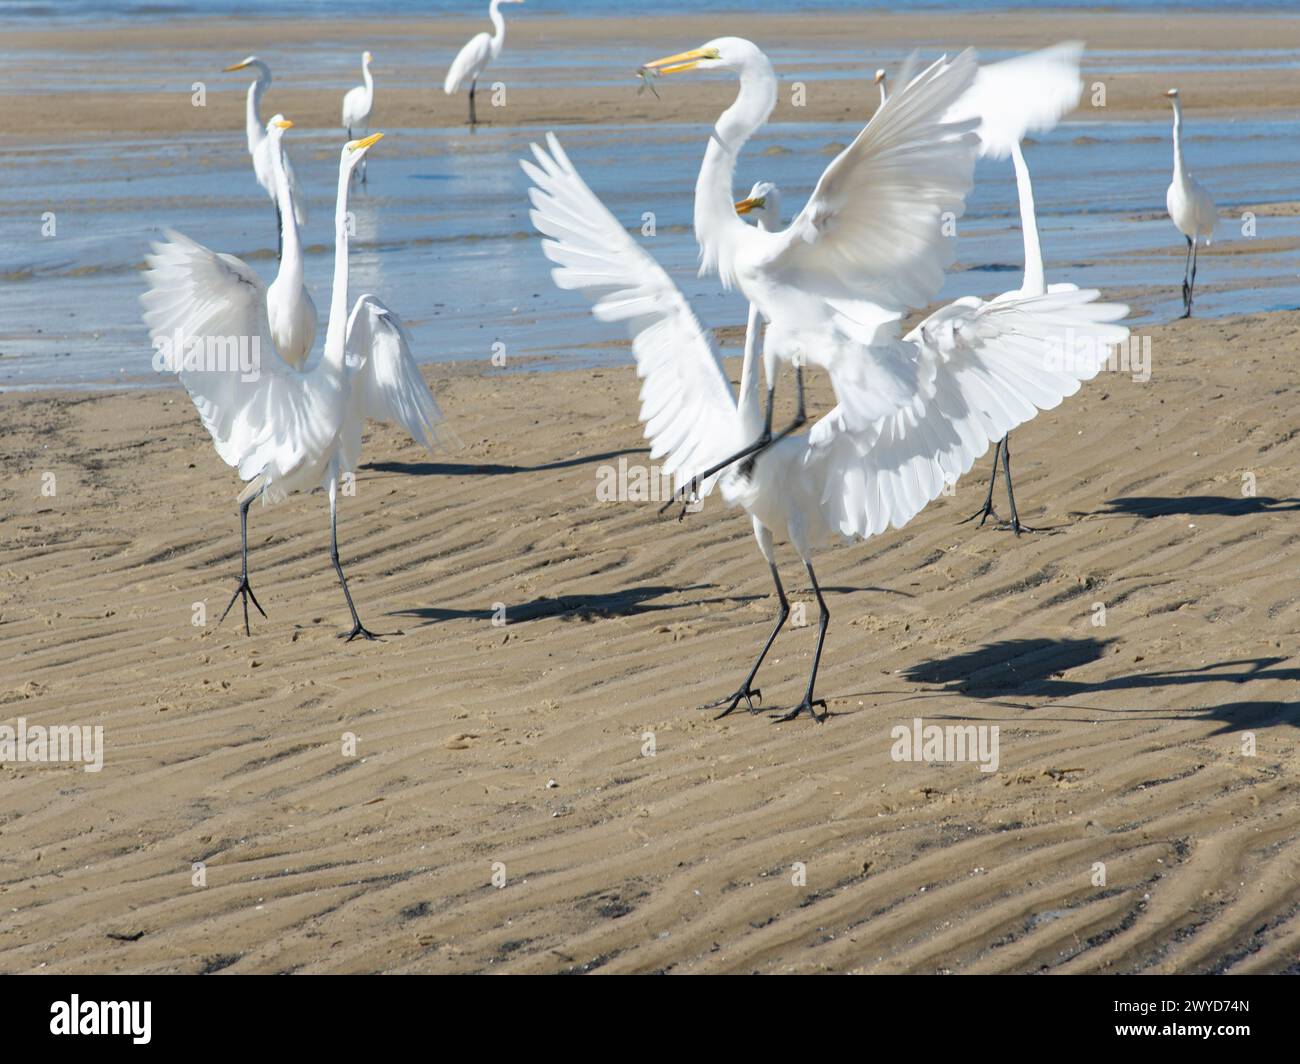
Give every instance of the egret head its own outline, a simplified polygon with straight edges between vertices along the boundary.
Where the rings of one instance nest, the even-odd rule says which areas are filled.
[[[223,68],[223,72],[233,72],[245,69],[251,66],[261,67],[265,66],[256,55],[247,57],[239,62],[235,63]]]
[[[363,64],[368,66],[372,63],[373,59],[373,54],[368,50],[363,52]]]
[[[738,215],[748,215],[762,230],[775,231],[781,227],[780,194],[776,185],[770,182],[760,181],[753,186],[748,196],[734,205]]]
[[[887,75],[885,69],[877,69],[874,76],[873,84],[878,85],[883,84],[886,80]]]
[[[354,169],[366,155],[371,147],[384,137],[382,131],[357,140],[349,141],[344,145],[342,153],[342,164],[349,170]]]
[[[1179,90],[1176,88],[1170,88],[1164,95],[1172,100],[1178,100],[1179,96]]]
[[[696,49],[659,59],[646,64],[643,69],[655,74],[664,75],[696,69],[709,70],[741,71],[758,61],[767,62],[766,58],[756,45],[746,39],[735,37],[724,37],[715,39]]]
[[[267,134],[274,141],[281,139],[285,131],[293,127],[294,123],[290,120],[286,119],[282,114],[277,114],[270,119],[267,124],[266,129]]]

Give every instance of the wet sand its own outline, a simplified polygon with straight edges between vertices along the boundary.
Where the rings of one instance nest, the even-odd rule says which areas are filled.
[[[881,51],[920,48],[926,53],[967,46],[1017,50],[1083,38],[1092,52],[1084,67],[1089,89],[1079,113],[1104,120],[1164,112],[1169,106],[1161,94],[1177,81],[1190,113],[1239,115],[1276,111],[1293,113],[1300,102],[1300,88],[1291,69],[1255,69],[1259,51],[1282,53],[1300,48],[1300,19],[1258,15],[1226,16],[1191,13],[1170,17],[1107,12],[1016,14],[1013,18],[978,15],[763,15],[738,19],[713,16],[670,16],[653,20],[528,17],[528,11],[509,20],[506,52],[489,73],[508,87],[504,108],[481,100],[480,115],[487,123],[556,126],[579,122],[711,121],[735,94],[729,80],[663,81],[659,98],[636,92],[635,64],[733,32],[782,48],[841,56],[818,70],[842,76],[811,81],[804,105],[795,108],[791,92],[783,92],[772,120],[832,121],[860,115],[874,96],[867,82]],[[16,31],[6,36],[14,58],[5,78],[16,92],[33,70],[50,74],[51,52],[61,54],[54,72],[70,91],[25,90],[0,112],[0,135],[47,137],[223,131],[242,126],[245,77],[219,74],[220,66],[256,52],[271,62],[278,78],[264,105],[265,114],[281,111],[309,128],[336,127],[342,93],[359,79],[359,70],[340,72],[336,87],[306,89],[294,86],[317,71],[278,59],[293,47],[332,43],[357,52],[368,43],[378,53],[375,125],[390,128],[417,128],[462,123],[467,103],[440,91],[446,65],[462,42],[486,25],[477,20],[287,22],[270,19],[115,27],[111,30]],[[79,54],[89,66],[121,54],[126,91],[77,92]],[[583,85],[584,75],[596,69],[627,83]],[[1197,52],[1185,64],[1152,58],[1150,52]],[[191,106],[194,80],[209,87],[206,107]],[[221,61],[185,63],[176,58],[194,52]],[[566,65],[546,65],[558,51],[572,55]],[[627,56],[626,67],[607,68],[610,55]],[[1092,101],[1097,82],[1105,86],[1104,107]]]
[[[4,722],[104,724],[105,767],[0,766],[0,970],[11,972],[735,971],[1272,972],[1297,970],[1300,724],[1295,337],[1300,314],[1283,313],[1154,327],[1150,384],[1109,373],[1014,436],[1018,494],[1034,536],[956,524],[983,498],[983,466],[904,530],[819,555],[832,621],[820,685],[831,719],[776,725],[742,711],[719,723],[694,707],[734,688],[768,630],[775,604],[746,520],[712,502],[682,523],[655,517],[655,503],[597,503],[599,467],[646,464],[631,369],[556,373],[429,367],[429,377],[465,447],[430,458],[389,428],[371,431],[355,494],[341,505],[341,550],[362,615],[386,642],[344,645],[346,609],[329,565],[327,504],[319,493],[251,514],[252,580],[270,619],[213,626],[238,572],[237,478],[216,459],[183,392],[1,395],[0,696]],[[1000,727],[1000,769],[891,761],[891,729],[914,720]],[[760,678],[766,706],[791,705],[809,668],[815,628],[786,628]],[[793,601],[814,611],[793,557],[780,547]]]

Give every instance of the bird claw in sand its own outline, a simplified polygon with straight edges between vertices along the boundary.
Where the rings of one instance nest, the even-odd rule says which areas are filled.
[[[753,688],[747,685],[732,695],[729,695],[698,707],[703,710],[714,709],[727,704],[726,708],[713,719],[721,719],[735,710],[743,698],[751,714],[758,712],[762,702],[761,689]]]
[[[796,719],[805,709],[815,722],[820,724],[825,722],[829,715],[826,702],[822,699],[809,701],[806,697],[802,702],[787,713],[777,717],[773,718],[773,723],[787,722]],[[820,717],[816,712],[817,705],[824,711]]]
[[[676,504],[681,504],[681,510],[677,518],[678,523],[683,521],[688,512],[699,509],[700,499],[698,493],[699,485],[698,478],[692,478],[690,484],[680,489],[665,503],[658,509],[658,514],[662,515]]]
[[[369,641],[383,641],[382,637],[367,630],[358,620],[350,633],[346,636],[345,641],[350,642],[356,638],[361,637]]]
[[[218,621],[218,626],[223,622],[237,598],[243,597],[243,610],[246,635],[251,636],[248,614],[248,603],[250,599],[259,613],[266,619],[267,615],[256,599],[246,576],[244,575]]]
[[[1011,527],[1003,522],[991,505],[987,505],[982,507],[974,513],[958,522],[960,524],[968,523],[979,517],[979,523],[977,527],[982,527],[990,517],[994,520],[998,527]]]

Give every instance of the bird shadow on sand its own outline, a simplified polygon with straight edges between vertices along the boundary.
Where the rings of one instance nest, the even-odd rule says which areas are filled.
[[[1101,659],[1114,640],[1041,638],[999,641],[965,653],[918,663],[901,674],[911,682],[939,685],[943,693],[993,700],[1031,697],[1058,700],[1112,691],[1142,691],[1168,687],[1225,684],[1242,685],[1259,681],[1300,681],[1300,666],[1281,667],[1291,659],[1280,656],[1229,660],[1192,668],[1132,673],[1093,682],[1068,679],[1065,672]],[[1283,724],[1300,728],[1300,701],[1239,701],[1188,706],[1186,710],[1158,711],[1152,719],[1178,720],[1196,716],[1224,723],[1213,735]],[[1127,712],[1143,711],[1144,707],[1137,705]]]
[[[1300,511],[1300,498],[1279,499],[1268,497],[1188,496],[1184,497],[1124,497],[1107,500],[1106,505],[1110,509],[1095,511],[1097,517],[1121,514],[1145,517],[1154,517],[1174,515],[1195,516],[1238,516],[1262,513]]]
[[[559,470],[613,460],[621,457],[648,454],[648,448],[638,448],[627,450],[618,450],[533,465],[486,463],[480,464],[430,461],[406,462],[387,461],[361,464],[364,470],[420,476],[449,476],[508,475]]]
[[[525,603],[504,603],[506,624],[510,625],[549,618],[588,621],[611,617],[628,616],[684,608],[681,602],[653,602],[662,597],[706,590],[716,587],[710,583],[682,587],[662,585],[645,585],[602,594],[579,594],[540,597]],[[468,608],[431,606],[393,612],[390,616],[409,616],[431,624],[458,619],[494,620],[501,616],[500,610],[492,607]],[[689,606],[753,601],[761,596],[716,596],[696,599]]]

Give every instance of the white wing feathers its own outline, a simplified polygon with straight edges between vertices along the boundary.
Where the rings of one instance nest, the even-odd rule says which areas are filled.
[[[1096,302],[1099,292],[1057,284],[1044,295],[983,302],[972,297],[954,302],[931,315],[906,337],[918,345],[926,383],[924,404],[902,409],[862,432],[848,432],[842,408],[836,407],[810,430],[807,469],[820,487],[823,516],[829,528],[846,536],[876,534],[891,526],[899,528],[942,492],[945,482],[955,482],[993,442],[1078,390],[1082,381],[1093,378],[1109,356],[1111,346],[1126,341],[1129,329],[1115,323],[1129,312],[1125,305]]]
[[[256,392],[274,377],[289,370],[276,353],[270,334],[266,308],[266,288],[260,277],[237,257],[216,253],[175,231],[165,230],[167,241],[153,244],[145,277],[148,290],[141,296],[145,319],[157,351],[171,351],[175,360],[171,365],[188,391],[224,462],[240,466],[252,441],[243,414]],[[240,345],[257,353],[256,379],[237,364]],[[224,353],[224,368],[209,359]]]
[[[455,94],[465,82],[479,74],[490,57],[491,35],[482,31],[465,44],[454,60],[445,78],[444,90],[447,95]]]
[[[593,316],[603,321],[627,323],[639,375],[642,379],[640,415],[653,459],[666,458],[662,471],[675,476],[678,487],[746,442],[737,440],[736,404],[721,362],[683,295],[663,269],[633,239],[584,182],[552,133],[546,134],[549,151],[532,144],[536,163],[521,159],[521,166],[534,185],[530,190],[532,224],[543,234],[542,250],[556,266],[551,275],[559,288],[584,290],[593,301]],[[702,496],[712,489],[712,480],[700,488]]]
[[[950,62],[942,58],[914,77],[915,62],[909,61],[901,75],[903,87],[883,103],[853,143],[827,167],[806,206],[776,243],[770,266],[788,272],[798,286],[825,299],[864,300],[889,308],[920,307],[931,301],[942,285],[944,271],[956,256],[955,242],[945,235],[943,212],[961,215],[971,185],[978,141],[972,132],[974,120],[951,124],[943,116],[973,82],[977,68],[974,54],[967,50]]]
[[[366,418],[390,422],[404,427],[415,441],[432,452],[436,444],[454,441],[447,426],[443,425],[444,417],[422,375],[412,353],[409,334],[398,316],[373,295],[366,294],[358,299],[349,318],[346,343],[350,388],[351,416],[345,419],[347,428],[340,465],[343,470],[354,469],[359,458],[361,429]]]
[[[973,84],[944,117],[948,121],[980,120],[977,131],[981,144],[980,154],[1003,160],[1026,135],[1048,132],[1078,104],[1083,87],[1079,71],[1083,48],[1082,42],[1072,41],[979,68]]]

